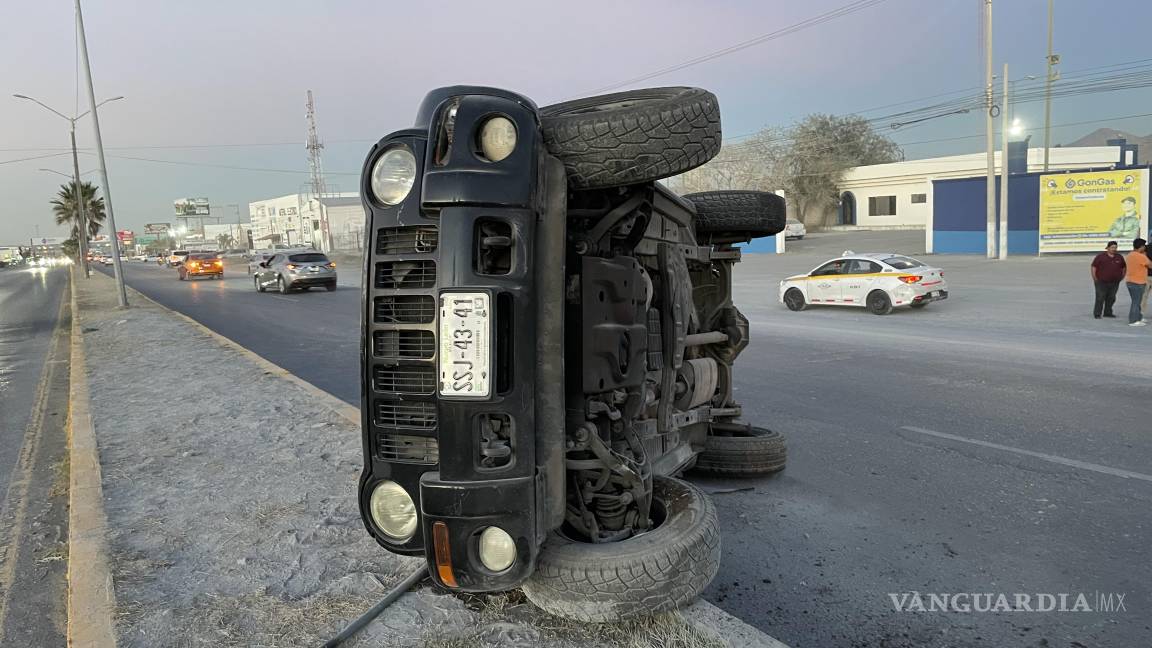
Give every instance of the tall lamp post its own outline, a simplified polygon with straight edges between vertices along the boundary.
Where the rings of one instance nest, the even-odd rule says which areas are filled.
[[[91,109],[95,143],[101,172],[107,218],[112,232],[111,243],[113,255],[113,266],[117,287],[119,308],[128,308],[126,291],[123,279],[123,273],[118,235],[116,230],[113,206],[100,128],[96,101],[84,26],[80,0],[75,0],[76,22],[79,49],[82,57],[86,80],[87,92]]]
[[[32,97],[20,94],[14,94],[13,97],[34,102],[54,114],[68,121],[70,125],[70,135],[73,164],[74,199],[78,213],[79,249],[82,267],[86,278],[90,276],[90,270],[87,259],[87,216],[81,190],[75,133],[76,121],[93,111],[91,109],[73,117],[69,117]],[[96,108],[108,102],[124,99],[123,95],[101,101]]]

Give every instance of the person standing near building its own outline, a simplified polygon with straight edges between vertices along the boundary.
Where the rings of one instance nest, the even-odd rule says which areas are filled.
[[[1125,278],[1131,300],[1129,315],[1129,326],[1145,326],[1141,305],[1147,286],[1149,274],[1149,269],[1152,265],[1146,254],[1146,241],[1142,238],[1136,238],[1133,242],[1133,251],[1128,254],[1126,260],[1127,272]]]
[[[1091,265],[1090,271],[1095,287],[1095,301],[1093,311],[1094,318],[1099,319],[1103,317],[1114,318],[1113,308],[1120,282],[1126,278],[1126,264],[1124,258],[1117,253],[1118,245],[1116,241],[1109,241],[1106,246],[1106,250],[1095,257]]]

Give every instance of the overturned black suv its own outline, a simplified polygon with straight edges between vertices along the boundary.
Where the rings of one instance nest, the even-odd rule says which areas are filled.
[[[691,469],[731,475],[768,474],[784,468],[785,446],[779,434],[739,422],[741,407],[732,399],[733,362],[749,342],[749,323],[731,301],[732,266],[741,258],[736,244],[784,230],[785,203],[775,194],[746,191],[710,192],[679,197],[655,181],[704,165],[721,147],[720,111],[714,94],[696,88],[660,88],[614,94],[539,108],[527,97],[495,88],[460,86],[431,91],[419,109],[415,128],[388,134],[373,147],[365,162],[360,188],[367,214],[362,357],[364,469],[359,484],[359,502],[367,530],[388,551],[425,555],[435,582],[454,591],[482,592],[522,587],[530,600],[550,613],[597,622],[672,609],[697,597],[715,575],[721,553],[715,508],[704,492],[675,477]]]

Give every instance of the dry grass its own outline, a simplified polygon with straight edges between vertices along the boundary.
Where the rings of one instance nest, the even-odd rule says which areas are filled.
[[[249,594],[240,596],[214,596],[188,611],[171,610],[169,619],[164,622],[166,632],[170,633],[163,645],[175,648],[283,648],[321,645],[337,633],[347,621],[360,615],[375,602],[367,598],[319,595],[300,601],[288,601],[262,594]]]
[[[584,623],[552,616],[533,608],[520,591],[495,595],[463,597],[469,608],[478,613],[477,623],[464,633],[436,632],[424,641],[421,648],[466,648],[546,645],[550,646],[642,648],[728,648],[727,644],[685,622],[678,613],[672,612],[611,624]]]

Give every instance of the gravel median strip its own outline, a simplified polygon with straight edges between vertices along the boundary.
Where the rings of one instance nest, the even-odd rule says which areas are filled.
[[[363,530],[354,495],[362,454],[358,426],[317,401],[314,394],[136,293],[129,311],[116,310],[111,279],[100,274],[76,282],[91,395],[91,413],[99,449],[108,527],[109,559],[116,591],[116,629],[120,646],[247,646],[315,646],[330,638],[420,565],[420,559],[396,556],[379,548]],[[700,602],[685,614],[673,613],[622,624],[590,625],[554,619],[528,604],[518,592],[485,597],[451,596],[426,587],[403,597],[347,645],[446,648],[461,646],[536,646],[721,647],[727,645],[781,645],[715,627],[710,605]]]

